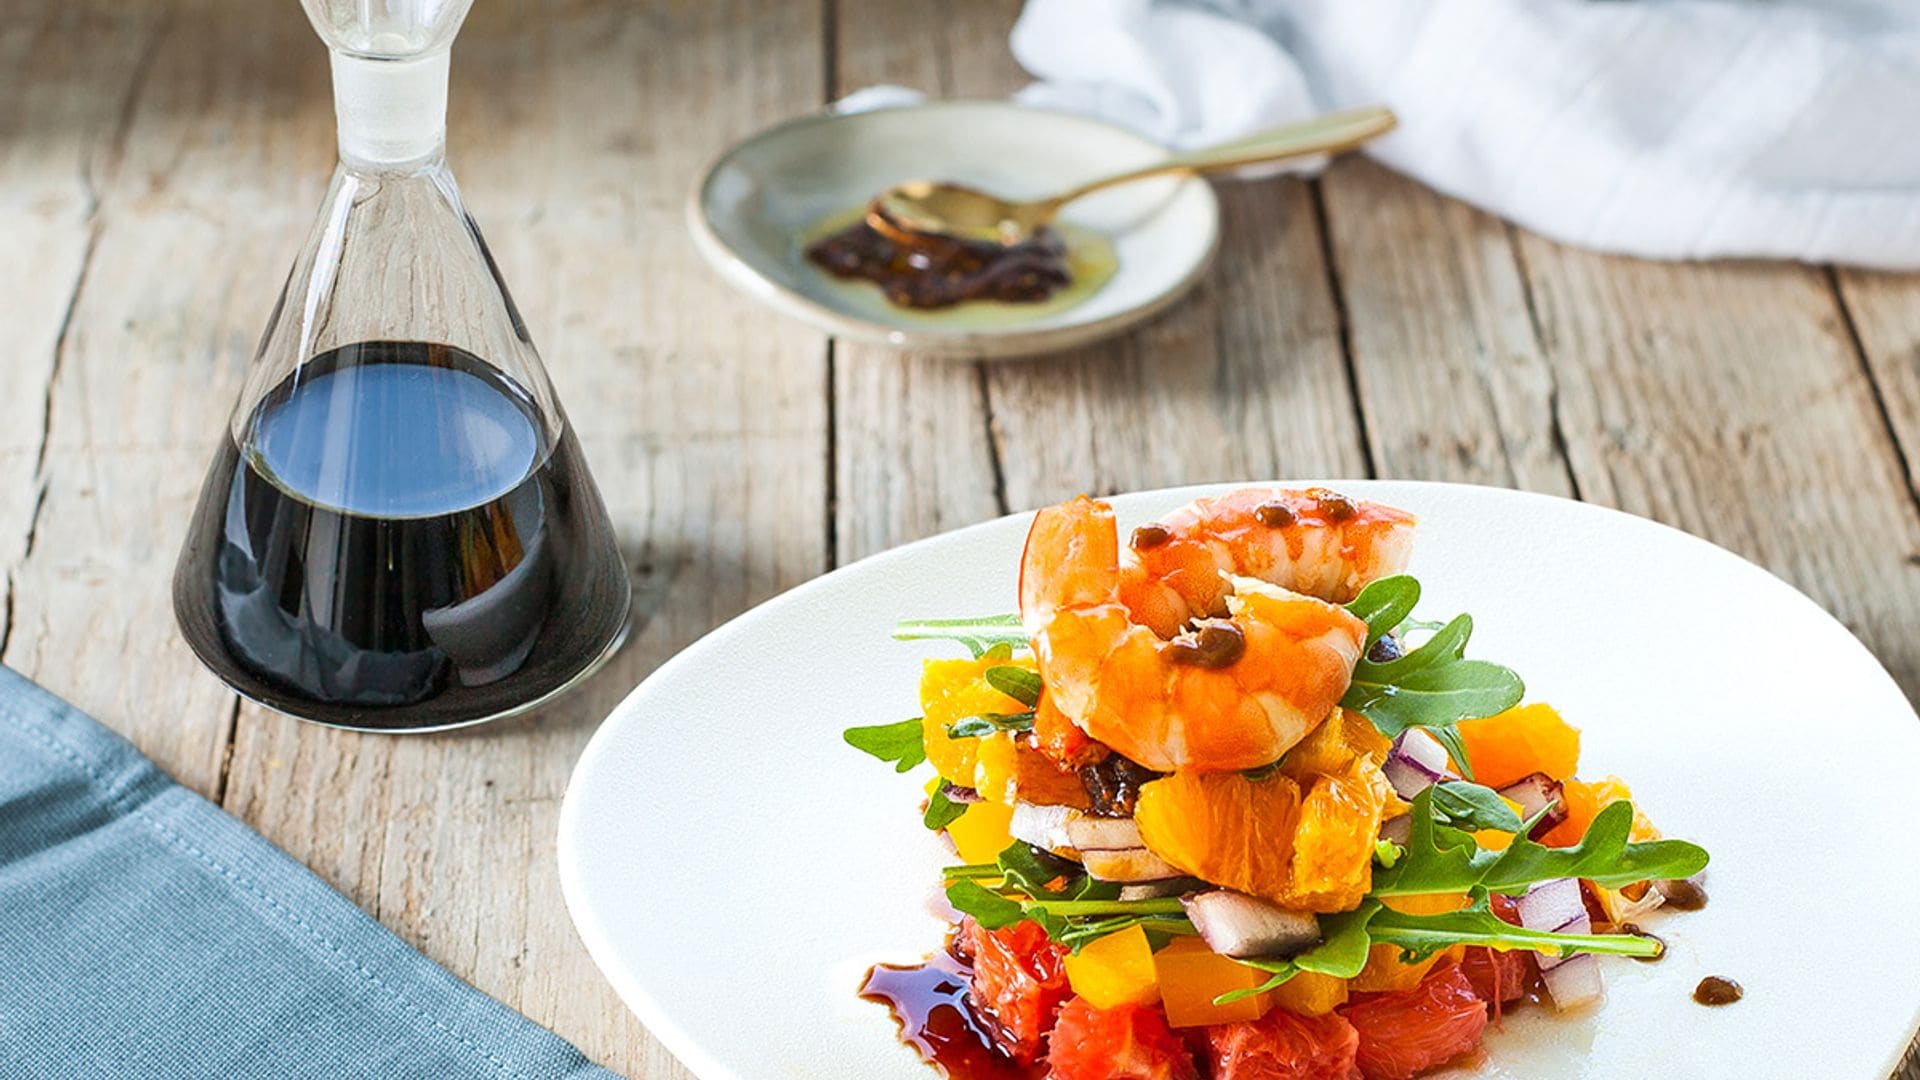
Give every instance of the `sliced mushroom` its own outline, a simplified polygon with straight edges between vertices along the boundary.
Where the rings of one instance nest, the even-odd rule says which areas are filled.
[[[1149,882],[1184,876],[1182,871],[1145,848],[1140,848],[1106,851],[1087,851],[1082,853],[1084,865],[1091,876],[1098,880],[1123,883]]]

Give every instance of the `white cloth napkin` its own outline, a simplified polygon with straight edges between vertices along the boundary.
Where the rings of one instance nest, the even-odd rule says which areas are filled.
[[[1079,0],[1030,0],[1012,33],[1013,54],[1041,81],[1018,95],[1026,103],[1104,116],[1174,147],[1202,146],[1339,107],[1383,101],[1398,111],[1402,127],[1368,152],[1432,186],[1570,244],[1653,257],[1765,256],[1902,268],[1920,267],[1920,0]]]

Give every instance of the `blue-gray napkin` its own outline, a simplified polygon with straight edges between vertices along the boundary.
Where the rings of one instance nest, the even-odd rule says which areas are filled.
[[[462,982],[415,951],[262,837],[165,775],[125,740],[9,669],[0,665],[0,1078],[140,1077],[611,1078],[566,1042]]]

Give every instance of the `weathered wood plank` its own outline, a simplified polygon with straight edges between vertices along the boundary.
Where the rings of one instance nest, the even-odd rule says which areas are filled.
[[[1869,372],[1878,405],[1898,449],[1908,495],[1920,499],[1920,477],[1914,470],[1920,448],[1920,274],[1898,274],[1838,269],[1832,277],[1855,344]],[[1920,1080],[1920,1039],[1896,1074],[1897,1080]],[[1891,553],[1910,566],[1920,566],[1920,549],[1893,547]],[[1917,695],[1913,681],[1902,681],[1910,697]],[[1912,626],[1912,611],[1908,608],[1908,625]]]
[[[698,264],[680,222],[680,202],[697,167],[730,142],[819,100],[823,82],[819,7],[744,0],[713,4],[477,6],[455,50],[449,138],[452,163],[545,358],[611,511],[635,580],[635,634],[627,648],[586,687],[534,717],[457,735],[394,737],[333,732],[248,708],[239,716],[227,805],[439,963],[563,1035],[618,1072],[652,1079],[687,1075],[623,1007],[582,950],[565,912],[555,872],[556,812],[575,758],[600,718],[649,670],[719,621],[818,572],[826,560],[826,339],[754,307]]]
[[[1212,272],[1192,296],[1154,322],[1107,344],[1032,363],[996,364],[989,369],[991,404],[1001,449],[1008,503],[1017,510],[1088,492],[1101,493],[1216,480],[1364,476],[1368,470],[1354,416],[1337,311],[1331,296],[1310,191],[1301,180],[1282,179],[1221,185],[1224,243]]]
[[[1913,613],[1920,610],[1920,526],[1894,451],[1824,271],[1786,264],[1659,264],[1578,252],[1529,235],[1520,243],[1557,386],[1560,424],[1582,496],[1673,524],[1753,559],[1810,593],[1861,637],[1911,694],[1920,689],[1920,645],[1912,635]]]
[[[98,236],[70,307],[51,395],[41,509],[31,551],[15,573],[14,626],[4,660],[119,729],[186,784],[211,795],[219,786],[233,699],[219,683],[202,673],[174,631],[168,594],[172,563],[212,447],[220,437],[237,383],[325,175],[314,177],[310,156],[292,153],[300,131],[324,140],[324,131],[297,104],[324,85],[324,65],[285,66],[275,50],[288,28],[307,33],[294,14],[259,6],[219,12],[153,9],[146,26],[125,26],[124,4],[108,15],[68,12],[48,50],[65,59],[43,92],[79,101],[104,93],[105,127],[125,134],[93,139],[85,167],[96,202],[90,227]]]
[[[6,393],[0,395],[0,571],[5,573],[5,599],[0,605],[0,644],[9,632],[15,575],[29,545],[40,507],[40,470],[47,437],[47,399],[77,292],[95,240],[97,187],[115,166],[127,108],[126,90],[139,79],[140,60],[158,35],[152,12],[96,9],[43,1],[16,12],[0,28],[0,69],[12,76],[0,82],[0,235],[8,238],[8,256],[0,265],[0,294],[7,306],[11,351],[4,363]],[[115,73],[115,79],[90,78],[101,66]]]
[[[984,372],[978,362],[913,355],[847,342],[834,343],[836,561],[842,563],[918,538],[1004,513],[990,433]],[[938,98],[1000,96],[1025,81],[1007,49],[1004,33],[1021,7],[1017,0],[938,5],[921,0],[904,4],[872,0],[841,0],[837,5],[834,98],[879,82],[906,85]]]
[[[1920,494],[1920,475],[1914,471],[1920,464],[1920,274],[1899,274],[1853,270],[1836,271],[1836,283],[1891,428],[1903,453],[1909,489]],[[1915,559],[1920,561],[1920,552],[1910,552]]]
[[[1573,495],[1565,458],[1556,443],[1552,377],[1529,312],[1527,288],[1504,223],[1356,156],[1334,165],[1321,181],[1331,246],[1350,328],[1349,345],[1374,464],[1382,476],[1486,483]]]

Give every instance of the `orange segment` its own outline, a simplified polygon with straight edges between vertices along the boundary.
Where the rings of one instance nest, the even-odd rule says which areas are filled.
[[[1563,783],[1562,792],[1569,816],[1543,837],[1542,842],[1548,846],[1561,847],[1574,846],[1580,842],[1593,819],[1606,805],[1616,801],[1633,799],[1626,782],[1610,776],[1597,781],[1568,780]],[[1660,839],[1660,832],[1636,805],[1629,837],[1634,843]]]
[[[1172,1027],[1192,1027],[1259,1019],[1271,1007],[1271,994],[1256,995],[1223,1005],[1215,1005],[1213,1000],[1227,993],[1262,985],[1269,975],[1213,952],[1197,937],[1177,937],[1153,955],[1162,1006]]]
[[[1275,1005],[1305,1016],[1318,1016],[1327,1014],[1348,1001],[1348,980],[1309,971],[1301,971],[1270,993]]]
[[[1026,738],[1002,731],[991,735],[965,741],[977,744],[975,769],[971,780],[963,785],[973,787],[985,799],[1010,805],[1017,800],[1046,805],[1065,805],[1084,810],[1090,806],[1090,799],[1077,774],[1063,771],[1048,758],[1028,747]]]
[[[1295,910],[1334,912],[1355,908],[1370,884],[1373,843],[1390,800],[1397,805],[1363,735],[1356,750],[1343,717],[1323,724],[1290,754],[1278,772],[1256,782],[1239,773],[1207,774],[1177,773],[1144,785],[1135,815],[1145,845],[1161,858],[1202,879],[1269,899]]]
[[[993,688],[983,677],[987,669],[1001,664],[1036,670],[1032,657],[1023,656],[1006,659],[950,659],[926,661],[920,685],[920,699],[923,716],[922,732],[927,758],[938,774],[956,785],[973,787],[979,738],[949,739],[947,728],[965,718],[986,713],[1018,713],[1026,710],[1025,705]]]
[[[1535,703],[1516,707],[1490,717],[1462,721],[1457,727],[1478,783],[1494,788],[1504,787],[1538,771],[1555,779],[1566,780],[1575,774],[1579,756],[1579,730],[1566,723],[1549,704]]]
[[[1202,774],[1175,773],[1142,786],[1134,816],[1145,846],[1168,862],[1210,882],[1276,900],[1287,895],[1295,829],[1302,795],[1296,782],[1278,773],[1256,783],[1239,773]]]
[[[1455,946],[1439,951],[1424,960],[1409,964],[1402,961],[1403,951],[1395,945],[1377,944],[1371,948],[1366,966],[1348,985],[1352,992],[1393,992],[1413,989],[1422,981],[1430,970],[1443,961],[1456,962],[1464,955],[1464,946]]]

